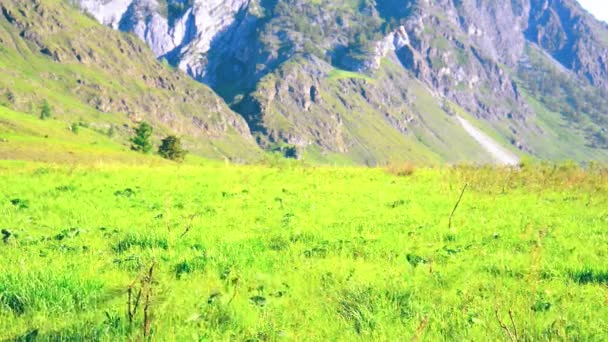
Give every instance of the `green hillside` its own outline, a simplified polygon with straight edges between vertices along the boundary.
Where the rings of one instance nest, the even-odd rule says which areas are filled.
[[[7,160],[24,160],[40,162],[63,164],[88,164],[103,163],[138,164],[169,164],[159,157],[147,156],[130,150],[130,145],[126,143],[124,138],[117,135],[109,136],[107,130],[89,126],[83,122],[74,122],[52,119],[44,121],[33,115],[15,112],[0,106],[0,159]]]
[[[68,123],[83,122],[99,130],[115,129],[122,138],[132,133],[130,127],[143,120],[155,126],[157,137],[171,133],[182,135],[193,152],[210,157],[243,160],[258,159],[261,153],[250,136],[246,123],[229,109],[210,89],[190,79],[186,75],[158,62],[145,45],[134,36],[117,32],[104,27],[62,1],[29,1],[3,1],[0,5],[0,75],[0,104],[18,111],[38,115],[42,101],[48,101],[53,111],[53,116]]]

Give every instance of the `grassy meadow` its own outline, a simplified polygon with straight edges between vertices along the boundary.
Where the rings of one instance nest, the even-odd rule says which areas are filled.
[[[390,169],[314,167],[287,163],[241,166],[199,161],[194,165],[54,164],[25,161],[1,161],[0,166],[0,224],[3,240],[0,244],[0,340],[222,340],[257,341],[294,340],[606,340],[608,333],[608,171],[594,166],[584,171],[575,166],[525,165],[520,169],[461,167],[410,170]],[[465,184],[466,188],[450,222],[450,216]]]
[[[162,62],[133,34],[113,32],[64,0],[0,0],[0,281],[0,341],[582,341],[608,341],[608,168],[597,164],[551,164],[528,160],[513,168],[454,165],[466,161],[481,164],[492,163],[495,158],[465,131],[455,115],[461,116],[521,158],[607,160],[601,93],[581,88],[571,78],[549,78],[556,62],[538,48],[525,72],[509,71],[489,58],[436,14],[416,39],[435,48],[426,52],[413,49],[409,72],[392,51],[370,75],[337,69],[343,44],[352,38],[361,42],[343,46],[362,52],[399,18],[382,27],[376,12],[383,9],[372,1],[268,1],[252,2],[253,11],[243,6],[236,20],[210,43],[236,41],[231,29],[245,30],[242,38],[257,40],[233,50],[236,59],[260,64],[237,65],[246,76],[215,84],[214,91]],[[222,48],[201,56],[209,79],[233,73],[232,52]],[[189,152],[183,164],[164,159],[156,153],[163,138],[176,134]],[[143,119],[154,127],[148,154],[132,151],[133,130]],[[194,1],[158,1],[166,16],[190,7]],[[465,74],[478,81],[458,84],[449,93],[443,86]],[[283,159],[272,151],[296,153],[301,161]],[[458,103],[487,114],[487,120],[468,113]],[[224,17],[230,12],[215,5],[211,13]],[[466,97],[453,103],[439,93]],[[529,103],[531,112],[521,109],[520,95]],[[333,64],[313,56],[333,55]]]

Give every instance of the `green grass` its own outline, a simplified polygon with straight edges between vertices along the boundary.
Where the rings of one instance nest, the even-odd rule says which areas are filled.
[[[142,306],[130,328],[126,315],[127,288],[143,276],[155,262],[150,307],[153,340],[401,340],[416,336],[425,340],[507,340],[499,320],[514,331],[508,315],[511,310],[519,338],[527,340],[602,340],[608,337],[607,276],[608,172],[597,168],[585,172],[573,166],[524,166],[522,170],[462,167],[418,170],[410,177],[395,177],[380,169],[350,168],[314,168],[280,163],[275,166],[233,166],[208,163],[204,166],[55,165],[31,162],[0,161],[0,228],[5,230],[0,247],[0,340],[36,335],[43,340],[112,340],[135,339],[142,334]],[[449,228],[448,217],[464,184],[470,184]]]
[[[353,72],[345,70],[338,69],[334,69],[328,74],[327,78],[334,81],[338,80],[347,79],[357,79],[364,80],[371,83],[375,83],[375,79],[371,77],[361,73]]]
[[[76,135],[71,129],[71,123],[57,119],[42,120],[36,116],[12,111],[0,105],[0,159],[13,159],[52,163],[84,163],[88,164],[101,163],[109,163],[158,165],[169,164],[166,160],[150,155],[145,155],[131,151],[126,136],[118,136],[111,138],[106,134],[107,130],[106,126],[94,127],[80,127]],[[190,156],[188,161],[197,162],[198,158],[194,156]]]

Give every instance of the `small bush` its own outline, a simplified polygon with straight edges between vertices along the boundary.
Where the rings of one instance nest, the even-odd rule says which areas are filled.
[[[30,201],[18,198],[17,198],[10,200],[11,204],[12,204],[19,209],[25,209],[29,208],[29,202]]]
[[[123,190],[118,190],[114,192],[114,195],[118,197],[124,197],[128,198],[132,197],[136,195],[136,193],[133,189],[129,188],[127,188]]]
[[[183,149],[181,143],[181,139],[175,136],[171,135],[172,136],[168,136],[161,141],[161,145],[159,148],[158,153],[164,158],[175,161],[182,161],[187,153],[187,151]]]
[[[197,272],[201,272],[205,270],[207,263],[207,259],[204,255],[202,256],[198,256],[188,260],[184,260],[175,265],[174,268],[177,279],[181,279],[183,275],[192,273]]]
[[[395,164],[391,164],[387,166],[386,171],[390,174],[400,177],[412,176],[415,171],[415,165],[409,162],[403,162],[405,163]]]
[[[292,159],[298,159],[298,151],[296,146],[294,145],[283,142],[272,143],[268,148],[268,150],[273,153],[279,154],[285,158]]]
[[[121,253],[125,252],[129,250],[133,247],[138,247],[142,249],[148,249],[159,248],[165,250],[167,250],[169,246],[166,238],[156,238],[151,236],[147,236],[134,235],[132,234],[119,241],[113,246],[113,250],[117,253]]]
[[[113,138],[116,134],[116,130],[114,126],[115,125],[111,125],[108,129],[106,133],[107,136],[111,138]]]
[[[70,129],[72,133],[76,134],[80,133],[79,132],[80,125],[77,123],[73,123],[70,125]]]
[[[10,89],[6,91],[3,96],[2,103],[8,106],[15,104],[16,100],[16,96]]]
[[[152,150],[151,136],[152,136],[153,129],[150,125],[143,121],[135,130],[135,136],[131,140],[132,144],[131,149],[135,151],[146,153]]]
[[[17,315],[21,315],[25,313],[26,309],[26,304],[23,298],[18,295],[14,293],[2,293],[0,296],[0,304],[2,304],[12,312]]]
[[[41,105],[40,110],[40,119],[43,120],[50,118],[52,114],[52,109],[50,105],[47,100],[44,100]]]

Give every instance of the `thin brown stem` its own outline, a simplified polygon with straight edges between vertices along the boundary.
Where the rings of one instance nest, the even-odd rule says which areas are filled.
[[[498,322],[500,326],[506,333],[509,338],[512,342],[516,342],[517,341],[510,330],[503,322],[500,318],[498,311],[498,309],[495,309],[495,315]]]
[[[455,205],[449,217],[449,223],[448,228],[451,229],[452,227],[452,223],[453,217],[459,205],[468,186],[468,182],[467,184],[465,184]]]

